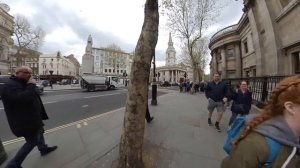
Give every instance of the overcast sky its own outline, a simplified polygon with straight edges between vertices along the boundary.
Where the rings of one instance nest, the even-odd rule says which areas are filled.
[[[94,47],[105,47],[112,43],[119,45],[124,52],[133,52],[142,28],[144,15],[143,6],[146,0],[86,0],[82,1],[76,0],[0,0],[1,3],[7,3],[10,7],[10,15],[20,14],[26,16],[33,25],[42,27],[46,33],[45,41],[40,49],[40,51],[46,54],[56,53],[59,50],[64,55],[74,54],[80,63],[84,53],[87,39],[89,34],[93,36]],[[221,2],[226,2],[227,5],[220,11],[220,15],[215,24],[208,30],[209,34],[212,34],[224,27],[237,23],[242,14],[242,0],[218,0]],[[161,16],[160,21],[159,36],[156,50],[157,62],[158,65],[163,65],[165,58],[165,51],[167,47],[168,37],[169,32],[164,22],[165,19]],[[174,37],[175,48],[178,56],[179,52],[179,41]]]

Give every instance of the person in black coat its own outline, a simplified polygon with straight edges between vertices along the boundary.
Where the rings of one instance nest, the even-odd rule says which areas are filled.
[[[15,136],[20,137],[24,137],[26,142],[19,150],[16,154],[14,158],[10,160],[6,168],[21,168],[21,164],[34,147],[37,146],[40,152],[41,156],[43,156],[57,149],[57,146],[49,147],[45,144],[44,135],[43,137],[44,130],[43,128],[44,124],[42,120],[48,119],[46,112],[40,97],[36,91],[35,81],[32,76],[32,71],[28,66],[23,66],[16,69],[16,76],[11,76],[9,81],[5,85],[1,96],[8,122],[12,132]]]
[[[229,122],[229,128],[239,114],[242,115],[248,115],[251,108],[252,98],[252,91],[251,93],[248,89],[248,86],[246,81],[242,81],[237,92],[233,93],[232,98],[233,102],[231,107],[232,115]]]

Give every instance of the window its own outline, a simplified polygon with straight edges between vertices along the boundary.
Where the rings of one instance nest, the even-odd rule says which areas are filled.
[[[294,68],[295,66],[294,70],[295,68],[295,73],[298,73],[299,75],[300,71],[300,52],[295,52],[297,53],[293,53],[294,59]]]
[[[111,69],[109,69],[109,73],[111,73]]]
[[[107,72],[107,69],[105,69],[105,72]]]
[[[255,77],[256,77],[256,69],[253,69],[252,72],[252,76]]]
[[[227,57],[234,57],[235,56],[234,49],[235,48],[229,48],[231,49],[227,49]]]
[[[218,53],[217,56],[217,60],[220,61],[222,60],[221,53]]]
[[[283,8],[288,5],[291,1],[292,0],[280,0],[280,1],[282,8]]]
[[[121,70],[121,73],[123,73],[123,70]]]
[[[244,47],[244,52],[247,53],[248,53],[248,44],[246,39],[243,43]]]
[[[96,60],[99,60],[99,56],[96,56]]]

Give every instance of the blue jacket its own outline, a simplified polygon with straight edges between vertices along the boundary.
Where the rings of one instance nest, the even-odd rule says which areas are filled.
[[[227,87],[225,83],[221,81],[217,84],[213,81],[212,81],[208,83],[205,89],[205,94],[207,98],[210,98],[216,102],[223,101],[221,100],[225,97],[229,97],[227,95]]]

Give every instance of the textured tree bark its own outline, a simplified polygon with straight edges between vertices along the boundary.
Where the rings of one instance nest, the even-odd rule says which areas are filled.
[[[148,86],[151,63],[152,58],[154,55],[158,37],[159,14],[158,11],[158,0],[146,0],[145,8],[144,13],[144,21],[142,29],[135,51],[133,63],[131,68],[130,81],[127,98],[126,107],[123,124],[122,135],[121,135],[119,155],[118,166],[120,168],[144,168],[142,156],[143,146],[146,107],[148,99]]]

